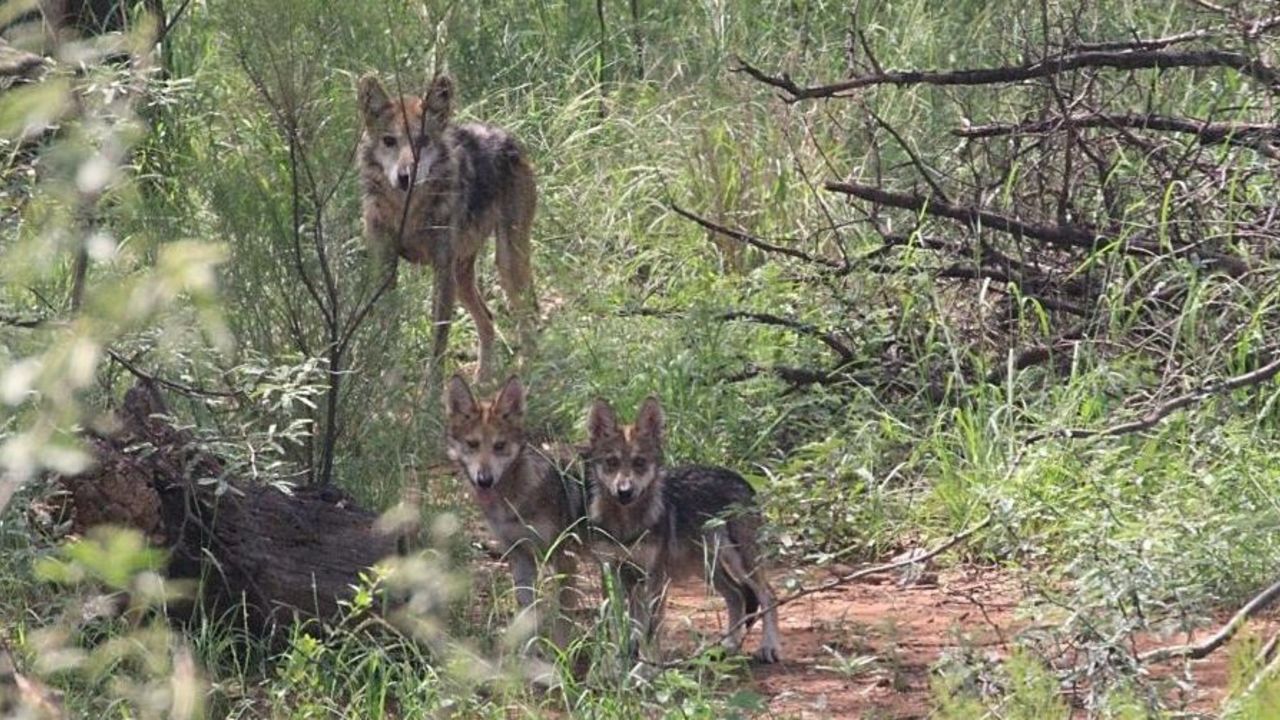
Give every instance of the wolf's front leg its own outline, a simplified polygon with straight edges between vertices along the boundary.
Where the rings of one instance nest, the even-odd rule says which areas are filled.
[[[508,560],[512,574],[516,598],[519,608],[524,609],[530,607],[534,601],[534,589],[536,584],[537,564],[532,552],[522,546],[517,546],[509,551]]]
[[[437,380],[443,377],[443,364],[447,349],[450,329],[455,302],[455,287],[453,267],[454,255],[450,242],[442,239],[435,244],[433,260],[433,299],[431,316],[433,327],[432,365],[431,372],[433,381]],[[433,387],[439,383],[433,382]]]
[[[537,580],[537,562],[531,550],[522,544],[511,549],[508,553],[508,561],[512,574],[514,589],[518,610],[512,625],[518,624],[530,629],[530,635],[537,635],[540,627],[539,613],[535,601],[535,587]],[[520,642],[524,643],[526,637],[522,632]]]
[[[656,641],[665,610],[665,605],[670,578],[667,572],[666,561],[660,559],[653,563],[646,574],[644,585],[644,594],[646,610],[645,640],[656,647]]]
[[[377,210],[366,207],[364,211],[364,235],[367,253],[370,261],[371,281],[376,289],[386,283],[388,290],[396,288],[399,260],[397,230],[385,226],[377,220]]]
[[[556,576],[555,580],[556,594],[551,638],[556,647],[563,650],[568,647],[573,624],[570,614],[577,606],[577,591],[575,579],[577,569],[576,562],[563,551],[553,555],[552,563]]]
[[[644,573],[640,568],[624,560],[619,560],[613,570],[616,581],[615,587],[619,588],[626,604],[626,631],[625,646],[627,655],[633,659],[639,655],[639,638],[643,637],[647,619],[646,604],[643,599],[644,589]]]

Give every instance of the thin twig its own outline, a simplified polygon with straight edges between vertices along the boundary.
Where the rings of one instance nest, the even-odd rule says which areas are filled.
[[[866,112],[879,127],[891,135],[906,154],[922,179],[930,186],[936,198],[943,202],[950,202],[949,196],[933,176],[933,170],[928,167],[903,136],[889,123],[871,109],[867,108]]]
[[[1099,231],[1087,225],[1072,223],[1052,225],[1028,222],[977,206],[958,205],[940,201],[935,198],[886,190],[873,186],[852,182],[828,182],[825,186],[828,190],[848,195],[880,205],[903,209],[961,222],[975,229],[989,229],[1003,232],[1019,237],[1035,239],[1058,247],[1095,250],[1107,241]],[[1224,274],[1238,277],[1248,271],[1248,266],[1238,258],[1222,253],[1202,250],[1198,244],[1175,249],[1173,254],[1180,255],[1193,251],[1200,252],[1203,259],[1213,261]],[[1155,242],[1130,239],[1117,246],[1120,250],[1133,254],[1155,256],[1166,254],[1167,250]]]
[[[722,632],[714,642],[705,642],[688,656],[693,657],[700,655],[734,634],[741,628],[752,622],[765,613],[773,611],[808,596],[818,593],[829,591],[869,576],[882,573],[925,562],[954,547],[984,529],[992,523],[994,516],[988,515],[984,520],[950,537],[932,549],[922,554],[914,554],[903,560],[869,567],[837,577],[815,586],[800,589],[768,606],[759,608],[754,612],[748,614]],[[662,663],[651,663],[666,667],[675,667],[685,664],[685,660]]]
[[[739,320],[748,320],[756,323],[787,328],[803,336],[812,337],[817,339],[836,353],[845,363],[855,361],[856,355],[852,349],[837,337],[835,333],[821,330],[815,326],[773,314],[743,311],[729,311],[718,316],[719,319],[728,321]]]
[[[1146,663],[1156,663],[1175,658],[1203,659],[1222,646],[1235,635],[1247,620],[1263,610],[1280,597],[1280,581],[1277,581],[1250,600],[1223,626],[1213,635],[1200,643],[1159,648],[1148,651],[1139,656],[1140,661]]]
[[[1105,41],[1090,43],[1073,43],[1068,49],[1073,52],[1137,50],[1154,50],[1161,49],[1177,44],[1214,37],[1224,32],[1224,28],[1206,28],[1188,31],[1158,38],[1138,38],[1129,40]]]
[[[185,13],[191,3],[191,0],[184,0],[172,16],[166,19],[162,11],[157,13],[156,21],[160,24],[158,32],[153,45],[157,46],[161,45]]]
[[[841,271],[845,268],[842,264],[824,257],[812,255],[796,249],[775,244],[761,239],[741,231],[729,228],[697,215],[671,202],[670,207],[673,212],[702,226],[707,229],[764,251],[788,256]]]
[[[1045,225],[1032,223],[1003,215],[980,207],[958,205],[923,196],[889,191],[877,187],[851,182],[828,182],[825,187],[829,190],[856,197],[876,204],[919,212],[962,222],[976,228],[987,228],[1043,241],[1058,246],[1092,250],[1101,240],[1099,234],[1091,228],[1077,224]]]
[[[1052,358],[1054,352],[1063,351],[1070,348],[1074,343],[1084,339],[1083,326],[1078,325],[1069,329],[1050,342],[1023,349],[1012,357],[1010,361],[993,368],[986,376],[986,381],[990,384],[1001,384],[1014,373],[1027,368],[1047,361]]]
[[[1221,381],[1208,382],[1198,389],[1167,401],[1155,407],[1138,419],[1101,429],[1070,428],[1034,434],[1026,440],[1027,444],[1050,438],[1060,438],[1071,439],[1108,437],[1132,433],[1150,429],[1174,412],[1213,396],[1222,394],[1238,388],[1259,384],[1268,380],[1280,373],[1280,355],[1253,371]]]
[[[117,352],[108,348],[105,352],[111,359],[137,378],[145,382],[160,386],[187,396],[206,397],[224,397],[235,398],[240,396],[237,392],[215,390],[189,385],[166,379],[143,370]]]

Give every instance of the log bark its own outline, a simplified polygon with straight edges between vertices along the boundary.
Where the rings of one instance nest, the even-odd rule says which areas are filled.
[[[227,467],[223,460],[202,449],[190,432],[171,425],[163,398],[154,384],[141,382],[126,393],[117,433],[89,437],[97,463],[82,475],[59,479],[67,495],[74,533],[105,522],[138,529],[171,554],[167,572],[171,578],[198,580],[197,597],[215,614],[243,607],[245,620],[252,631],[267,632],[295,619],[331,619],[337,614],[340,601],[350,597],[362,571],[397,551],[398,538],[377,529],[377,514],[358,507],[350,497],[336,488],[300,488],[287,492],[269,485],[248,483],[226,477]],[[231,490],[217,493],[220,477]]]

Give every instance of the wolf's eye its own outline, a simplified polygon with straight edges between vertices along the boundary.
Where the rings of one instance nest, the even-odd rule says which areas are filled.
[[[633,459],[631,465],[634,472],[638,473],[642,473],[646,470],[647,464],[646,459],[639,457]]]
[[[427,136],[421,135],[416,138],[414,142],[416,146],[420,149],[425,149],[429,143]]]
[[[620,465],[620,460],[616,457],[609,457],[604,459],[603,464],[606,472],[613,473],[619,469]]]
[[[389,148],[392,148],[396,146],[398,142],[396,137],[392,135],[384,135],[382,138],[383,145]]]
[[[493,445],[494,452],[501,453],[505,451],[507,447],[508,443],[505,441],[496,441]]]
[[[474,451],[479,449],[480,444],[478,440],[468,440],[466,444],[469,449]]]

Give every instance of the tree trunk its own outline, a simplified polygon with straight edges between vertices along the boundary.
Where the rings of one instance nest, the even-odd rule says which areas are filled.
[[[377,515],[357,507],[349,496],[334,487],[299,488],[287,493],[271,486],[224,480],[233,490],[216,495],[219,483],[202,481],[225,476],[224,461],[200,449],[191,433],[175,428],[162,417],[169,415],[157,388],[141,383],[128,391],[120,415],[121,429],[110,437],[92,436],[88,439],[97,458],[94,467],[82,475],[59,479],[68,494],[73,532],[80,533],[93,525],[108,523],[142,530],[156,545],[170,549],[169,577],[201,580],[199,594],[207,609],[220,614],[243,600],[250,629],[266,632],[295,618],[330,619],[337,613],[339,601],[350,597],[362,571],[396,552],[398,538],[375,527]]]

